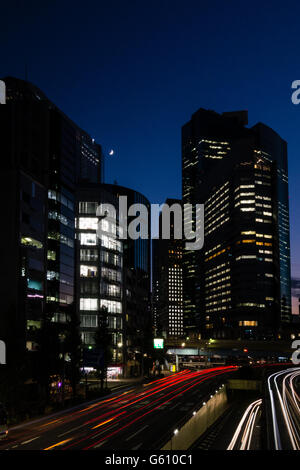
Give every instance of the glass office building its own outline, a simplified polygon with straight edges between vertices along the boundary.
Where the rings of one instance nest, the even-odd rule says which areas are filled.
[[[282,330],[291,320],[290,268],[289,219],[287,166],[287,144],[275,131],[260,123],[251,128],[247,127],[247,112],[243,111],[222,114],[200,109],[182,129],[182,179],[183,203],[203,203],[205,208],[204,237],[204,248],[198,252],[183,252],[184,284],[184,310],[185,328],[208,338],[276,338],[282,335]]]
[[[0,168],[2,177],[8,184],[2,186],[3,196],[11,192],[9,222],[5,228],[3,236],[10,240],[11,248],[10,253],[15,253],[10,272],[2,286],[3,290],[8,292],[6,310],[14,310],[17,321],[20,341],[26,342],[29,349],[34,349],[34,329],[39,328],[43,319],[47,317],[54,321],[65,322],[71,306],[74,305],[75,253],[75,229],[74,225],[75,213],[75,193],[78,186],[84,181],[101,182],[102,151],[100,146],[84,131],[70,119],[34,85],[29,82],[10,77],[3,78],[6,85],[6,104],[0,106],[1,127],[4,131],[2,144],[6,157]],[[8,255],[3,248],[3,260]],[[8,317],[8,312],[1,316]]]

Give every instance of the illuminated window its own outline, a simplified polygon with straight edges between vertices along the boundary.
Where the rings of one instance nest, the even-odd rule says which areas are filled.
[[[56,260],[56,252],[52,250],[48,250],[47,255],[47,259],[50,260]]]
[[[21,239],[21,243],[22,245],[26,245],[34,247],[38,249],[39,249],[43,248],[43,244],[39,241],[33,238],[29,237],[22,237]]]
[[[98,250],[96,249],[80,249],[80,260],[85,261],[96,261],[98,258]]]
[[[33,280],[28,278],[27,283],[29,289],[38,290],[40,291],[43,290],[43,283],[40,281]]]
[[[80,310],[86,310],[93,311],[98,310],[98,299],[92,298],[80,298]]]
[[[257,326],[258,324],[258,322],[256,321],[244,320],[246,321],[239,321],[239,326]]]
[[[59,276],[60,277],[58,272],[52,271],[47,271],[47,280],[59,280]]]
[[[104,235],[101,238],[101,245],[110,250],[115,250],[121,252],[122,250],[122,246],[121,242],[111,237]]]
[[[106,307],[109,313],[122,313],[122,303],[117,301],[105,300],[107,299],[101,299],[100,302],[100,308],[102,307]]]
[[[96,245],[97,243],[97,237],[96,233],[80,233],[80,244],[83,245]]]
[[[93,230],[97,230],[98,226],[98,218],[84,217],[80,217],[78,221],[78,225],[79,229],[84,229],[84,230],[88,229]]]
[[[97,271],[98,271],[96,266],[81,265],[80,268],[80,276],[83,277],[93,277],[97,276]]]
[[[79,213],[84,214],[96,214],[96,210],[99,204],[96,202],[79,202]]]

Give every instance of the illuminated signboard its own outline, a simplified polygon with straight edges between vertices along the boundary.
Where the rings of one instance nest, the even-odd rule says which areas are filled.
[[[157,349],[163,349],[164,345],[164,339],[160,338],[155,338],[154,341],[154,348]]]
[[[6,104],[6,89],[5,84],[4,82],[0,80],[0,104]]]

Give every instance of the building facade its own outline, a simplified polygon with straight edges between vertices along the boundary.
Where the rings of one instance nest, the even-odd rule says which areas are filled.
[[[123,244],[120,240],[116,239],[117,231],[116,221],[108,217],[101,219],[96,215],[97,207],[103,203],[111,204],[117,208],[117,198],[105,190],[105,185],[90,184],[78,189],[76,205],[77,210],[76,217],[76,303],[78,315],[80,319],[80,328],[83,345],[86,348],[95,346],[95,334],[99,325],[101,309],[105,308],[107,315],[108,331],[111,337],[112,357],[109,372],[114,375],[123,374],[124,370],[124,328],[125,322],[123,264]]]
[[[3,182],[1,189],[3,201],[10,197],[10,202],[7,206],[7,223],[1,235],[6,238],[8,245],[2,245],[1,256],[8,269],[1,286],[5,301],[1,320],[2,330],[10,335],[12,320],[19,333],[14,336],[29,349],[35,349],[35,333],[46,317],[59,322],[65,322],[71,306],[75,306],[75,247],[74,243],[75,231],[75,190],[82,181],[101,181],[101,168],[102,154],[101,147],[84,131],[74,123],[45,96],[42,91],[28,82],[11,77],[2,79],[6,86],[6,104],[0,106],[0,114],[2,134],[3,162],[0,169]]]
[[[184,336],[183,321],[183,290],[182,267],[182,240],[174,238],[174,214],[170,209],[170,239],[166,239],[162,238],[162,212],[160,213],[159,224],[159,238],[152,240],[152,264],[153,268],[152,287],[152,302],[153,320],[155,327],[157,336],[162,336],[165,338],[180,338]],[[181,200],[173,199],[167,199],[165,203],[171,208],[176,205],[181,207]]]
[[[1,338],[8,341],[8,352],[12,343],[8,337],[10,333],[23,349],[33,350],[37,347],[36,338],[44,318],[63,325],[73,313],[78,316],[83,343],[88,346],[93,344],[100,311],[107,309],[113,352],[112,363],[134,374],[142,371],[142,359],[147,328],[151,328],[149,303],[150,291],[150,236],[146,239],[116,241],[111,232],[113,221],[99,220],[103,225],[101,239],[97,239],[98,218],[95,211],[98,205],[103,202],[112,204],[117,208],[119,195],[127,195],[128,205],[143,203],[149,210],[149,236],[150,232],[150,203],[144,196],[133,190],[119,186],[102,184],[103,155],[100,145],[72,121],[36,87],[28,82],[11,77],[2,79],[6,89],[5,98],[1,98],[0,117],[2,136],[3,160],[0,170],[2,178],[1,192],[2,200],[9,200],[4,209],[6,224],[1,233],[3,239],[1,255],[5,269],[2,274],[1,292],[4,300],[0,321]]]
[[[147,349],[147,342],[152,338],[151,303],[150,290],[151,268],[151,208],[149,200],[141,193],[132,189],[115,184],[106,184],[105,187],[107,191],[114,195],[119,203],[120,197],[126,197],[127,210],[135,205],[141,204],[147,211],[145,223],[146,230],[145,237],[141,234],[137,239],[131,239],[129,236],[123,240],[123,260],[124,268],[123,272],[124,286],[124,293],[123,302],[125,313],[125,320],[124,333],[126,336],[125,346],[126,364],[126,374],[130,376],[139,375],[142,371],[145,352]],[[127,220],[127,227],[135,220],[135,216],[128,215]],[[136,207],[136,216],[139,215],[138,205]],[[121,226],[124,222],[120,221]]]

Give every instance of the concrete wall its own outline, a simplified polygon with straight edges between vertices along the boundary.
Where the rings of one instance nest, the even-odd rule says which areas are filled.
[[[227,397],[226,388],[225,386],[220,390],[204,405],[199,409],[195,415],[180,428],[178,429],[178,433],[173,436],[162,448],[161,450],[187,450],[207,429],[210,426],[223,414],[227,407]]]
[[[227,388],[230,389],[235,390],[233,389],[240,390],[257,390],[261,391],[262,383],[261,381],[257,380],[234,379],[233,379],[229,379],[227,382]]]

